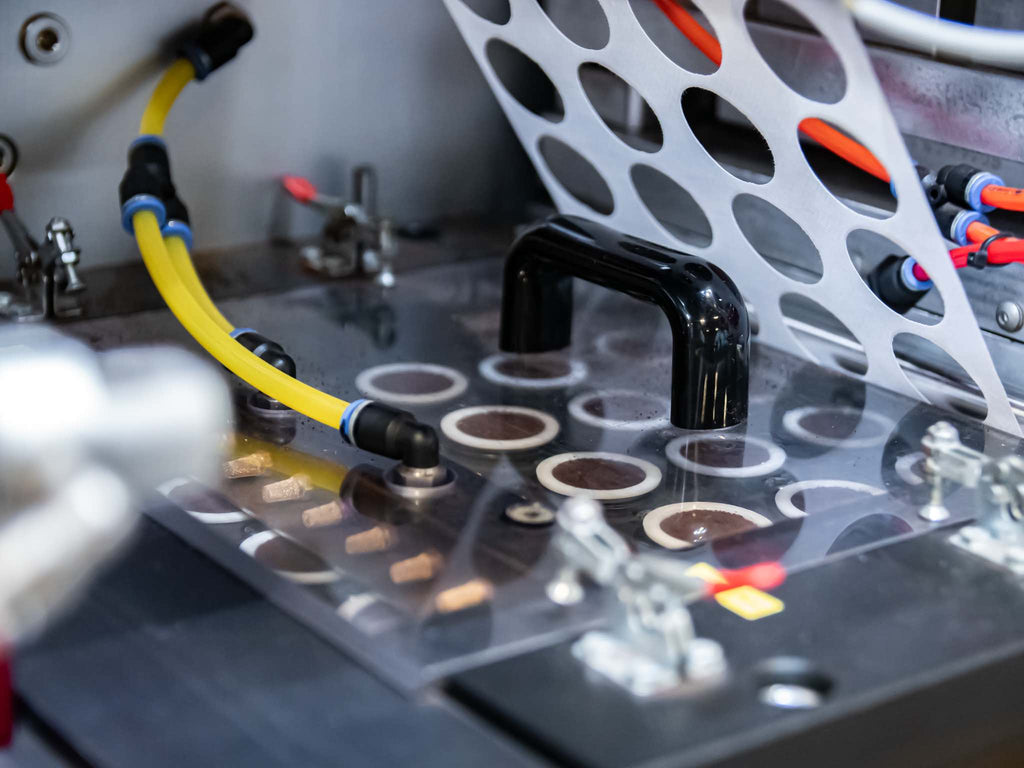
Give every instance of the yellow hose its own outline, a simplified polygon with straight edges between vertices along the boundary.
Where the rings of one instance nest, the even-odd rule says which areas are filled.
[[[234,330],[234,326],[226,319],[213,302],[206,291],[195,269],[186,245],[182,238],[176,236],[172,236],[164,239],[171,264],[184,287],[199,306],[221,331],[229,334]]]
[[[144,112],[140,125],[140,135],[162,135],[165,121],[175,101],[186,85],[194,79],[195,73],[193,65],[185,59],[178,59],[167,71],[158,83]]]
[[[348,403],[309,386],[275,368],[254,355],[222,330],[200,306],[184,286],[172,264],[155,215],[149,211],[139,211],[132,218],[136,240],[144,262],[156,287],[176,318],[203,348],[237,376],[268,396],[301,413],[332,428],[337,429]]]

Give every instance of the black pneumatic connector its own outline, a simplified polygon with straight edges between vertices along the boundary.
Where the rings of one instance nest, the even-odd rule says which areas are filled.
[[[143,137],[132,144],[128,153],[128,166],[119,187],[120,202],[123,207],[133,197],[144,195],[164,199],[168,188],[174,189],[171,181],[169,157],[165,146],[162,141],[154,137]]]
[[[296,365],[293,358],[287,354],[281,345],[252,330],[243,330],[233,337],[256,356],[291,377],[295,377],[297,372]]]
[[[189,61],[194,67],[196,79],[202,81],[211,73],[235,57],[240,49],[254,37],[254,29],[246,14],[226,2],[214,7],[204,20],[196,36],[182,45],[179,50],[179,55]]]
[[[438,436],[433,428],[416,420],[413,414],[376,402],[368,402],[358,410],[343,436],[356,447],[385,457],[399,460],[407,467],[418,469],[430,469],[440,466],[440,450]]]
[[[875,295],[890,308],[900,314],[904,314],[917,304],[930,290],[932,283],[919,281],[913,274],[913,259],[909,256],[888,255],[874,270],[867,275],[867,284]]]

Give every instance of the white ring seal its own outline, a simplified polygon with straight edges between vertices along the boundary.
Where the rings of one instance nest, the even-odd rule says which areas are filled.
[[[536,474],[539,481],[545,488],[561,495],[570,496],[584,496],[598,500],[622,500],[640,496],[652,491],[660,485],[662,478],[662,470],[650,462],[622,454],[610,452],[571,452],[555,455],[544,460],[536,467]],[[553,474],[554,469],[561,464],[578,459],[601,459],[628,464],[641,468],[645,473],[645,477],[637,484],[624,488],[603,490],[582,488],[570,485],[559,480]]]
[[[783,415],[783,425],[790,434],[805,441],[824,447],[841,447],[855,449],[872,447],[884,443],[895,425],[893,421],[876,413],[848,406],[827,407],[813,406],[806,406],[789,411]],[[826,413],[841,415],[856,415],[873,422],[881,428],[879,436],[848,437],[843,438],[819,435],[805,428],[801,423],[807,415]]]
[[[582,423],[602,429],[625,431],[642,431],[670,426],[667,400],[656,396],[634,390],[620,389],[606,389],[583,393],[571,399],[568,404],[569,414]],[[606,398],[627,397],[645,400],[660,407],[665,415],[659,417],[634,420],[612,419],[594,415],[585,410],[584,404],[592,400]]]
[[[315,571],[310,572],[304,571],[290,571],[270,568],[276,573],[294,582],[308,585],[329,583],[340,580],[340,574],[333,570]],[[260,546],[275,538],[283,538],[273,530],[267,530],[250,535],[238,545],[240,549],[254,559],[257,559],[256,553]]]
[[[519,451],[535,448],[546,444],[556,437],[560,430],[560,425],[552,416],[539,410],[520,406],[490,405],[463,408],[448,413],[441,420],[440,427],[444,435],[458,444],[483,451]],[[462,419],[484,413],[505,413],[520,414],[538,419],[542,424],[542,430],[534,435],[521,438],[505,440],[482,438],[463,431],[458,425]]]
[[[873,496],[886,495],[884,490],[871,485],[854,481],[825,479],[827,480],[809,480],[792,483],[782,488],[776,493],[775,500],[776,506],[782,514],[790,518],[799,518],[806,517],[808,513],[796,507],[792,500],[796,494],[803,491],[824,488],[836,488],[860,492]]]
[[[652,541],[666,548],[676,550],[695,548],[697,544],[672,536],[663,530],[661,523],[666,519],[678,513],[696,509],[730,513],[743,518],[759,528],[771,527],[772,523],[770,519],[758,513],[731,504],[712,502],[690,501],[692,502],[678,502],[662,506],[648,512],[643,519],[643,527],[646,534]]]
[[[366,397],[390,403],[414,405],[424,405],[438,403],[453,399],[464,393],[469,385],[464,375],[450,367],[427,363],[406,362],[386,364],[372,367],[359,373],[355,380],[355,385]],[[379,376],[395,373],[418,373],[427,373],[445,376],[451,380],[451,384],[442,391],[424,393],[397,393],[377,387],[372,381]]]
[[[573,386],[583,380],[587,374],[587,367],[582,361],[570,358],[565,360],[571,370],[564,375],[552,378],[531,378],[512,376],[503,373],[497,369],[497,365],[514,356],[500,353],[486,358],[479,363],[479,371],[482,376],[493,383],[506,386],[528,389],[539,389],[562,388]]]
[[[769,441],[759,438],[741,435],[694,433],[677,438],[666,444],[665,453],[669,461],[684,470],[709,476],[738,479],[762,476],[776,471],[785,463],[787,456],[782,448]],[[681,449],[692,443],[711,443],[717,441],[735,441],[753,445],[764,449],[768,454],[768,459],[756,465],[735,467],[716,467],[695,462],[684,455]]]

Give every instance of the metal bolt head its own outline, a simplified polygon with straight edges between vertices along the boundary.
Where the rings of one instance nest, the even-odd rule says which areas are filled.
[[[1008,300],[998,303],[996,314],[997,323],[1002,330],[1009,332],[1018,332],[1024,325],[1024,310],[1018,303]]]
[[[69,51],[71,35],[69,27],[63,19],[51,13],[41,13],[31,17],[24,23],[21,33],[21,46],[23,54],[31,63],[39,65],[50,65],[59,62]]]

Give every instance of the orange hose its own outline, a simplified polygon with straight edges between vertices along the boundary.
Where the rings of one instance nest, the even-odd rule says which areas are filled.
[[[992,236],[999,234],[998,230],[979,221],[976,221],[968,225],[966,233],[968,239],[974,243],[980,243]]]
[[[718,67],[722,61],[722,50],[720,44],[716,38],[701,26],[691,14],[671,0],[654,0],[660,9],[679,30],[709,59]]]
[[[994,185],[990,185],[983,188],[981,198],[982,203],[1005,210],[1018,211],[1024,211],[1024,189]]]
[[[868,149],[818,118],[809,118],[800,123],[799,130],[806,135],[849,163],[887,183],[891,180],[886,169]],[[702,27],[690,13],[671,0],[653,0],[659,8],[686,38],[716,65],[721,65],[722,57],[721,46],[715,37]]]

